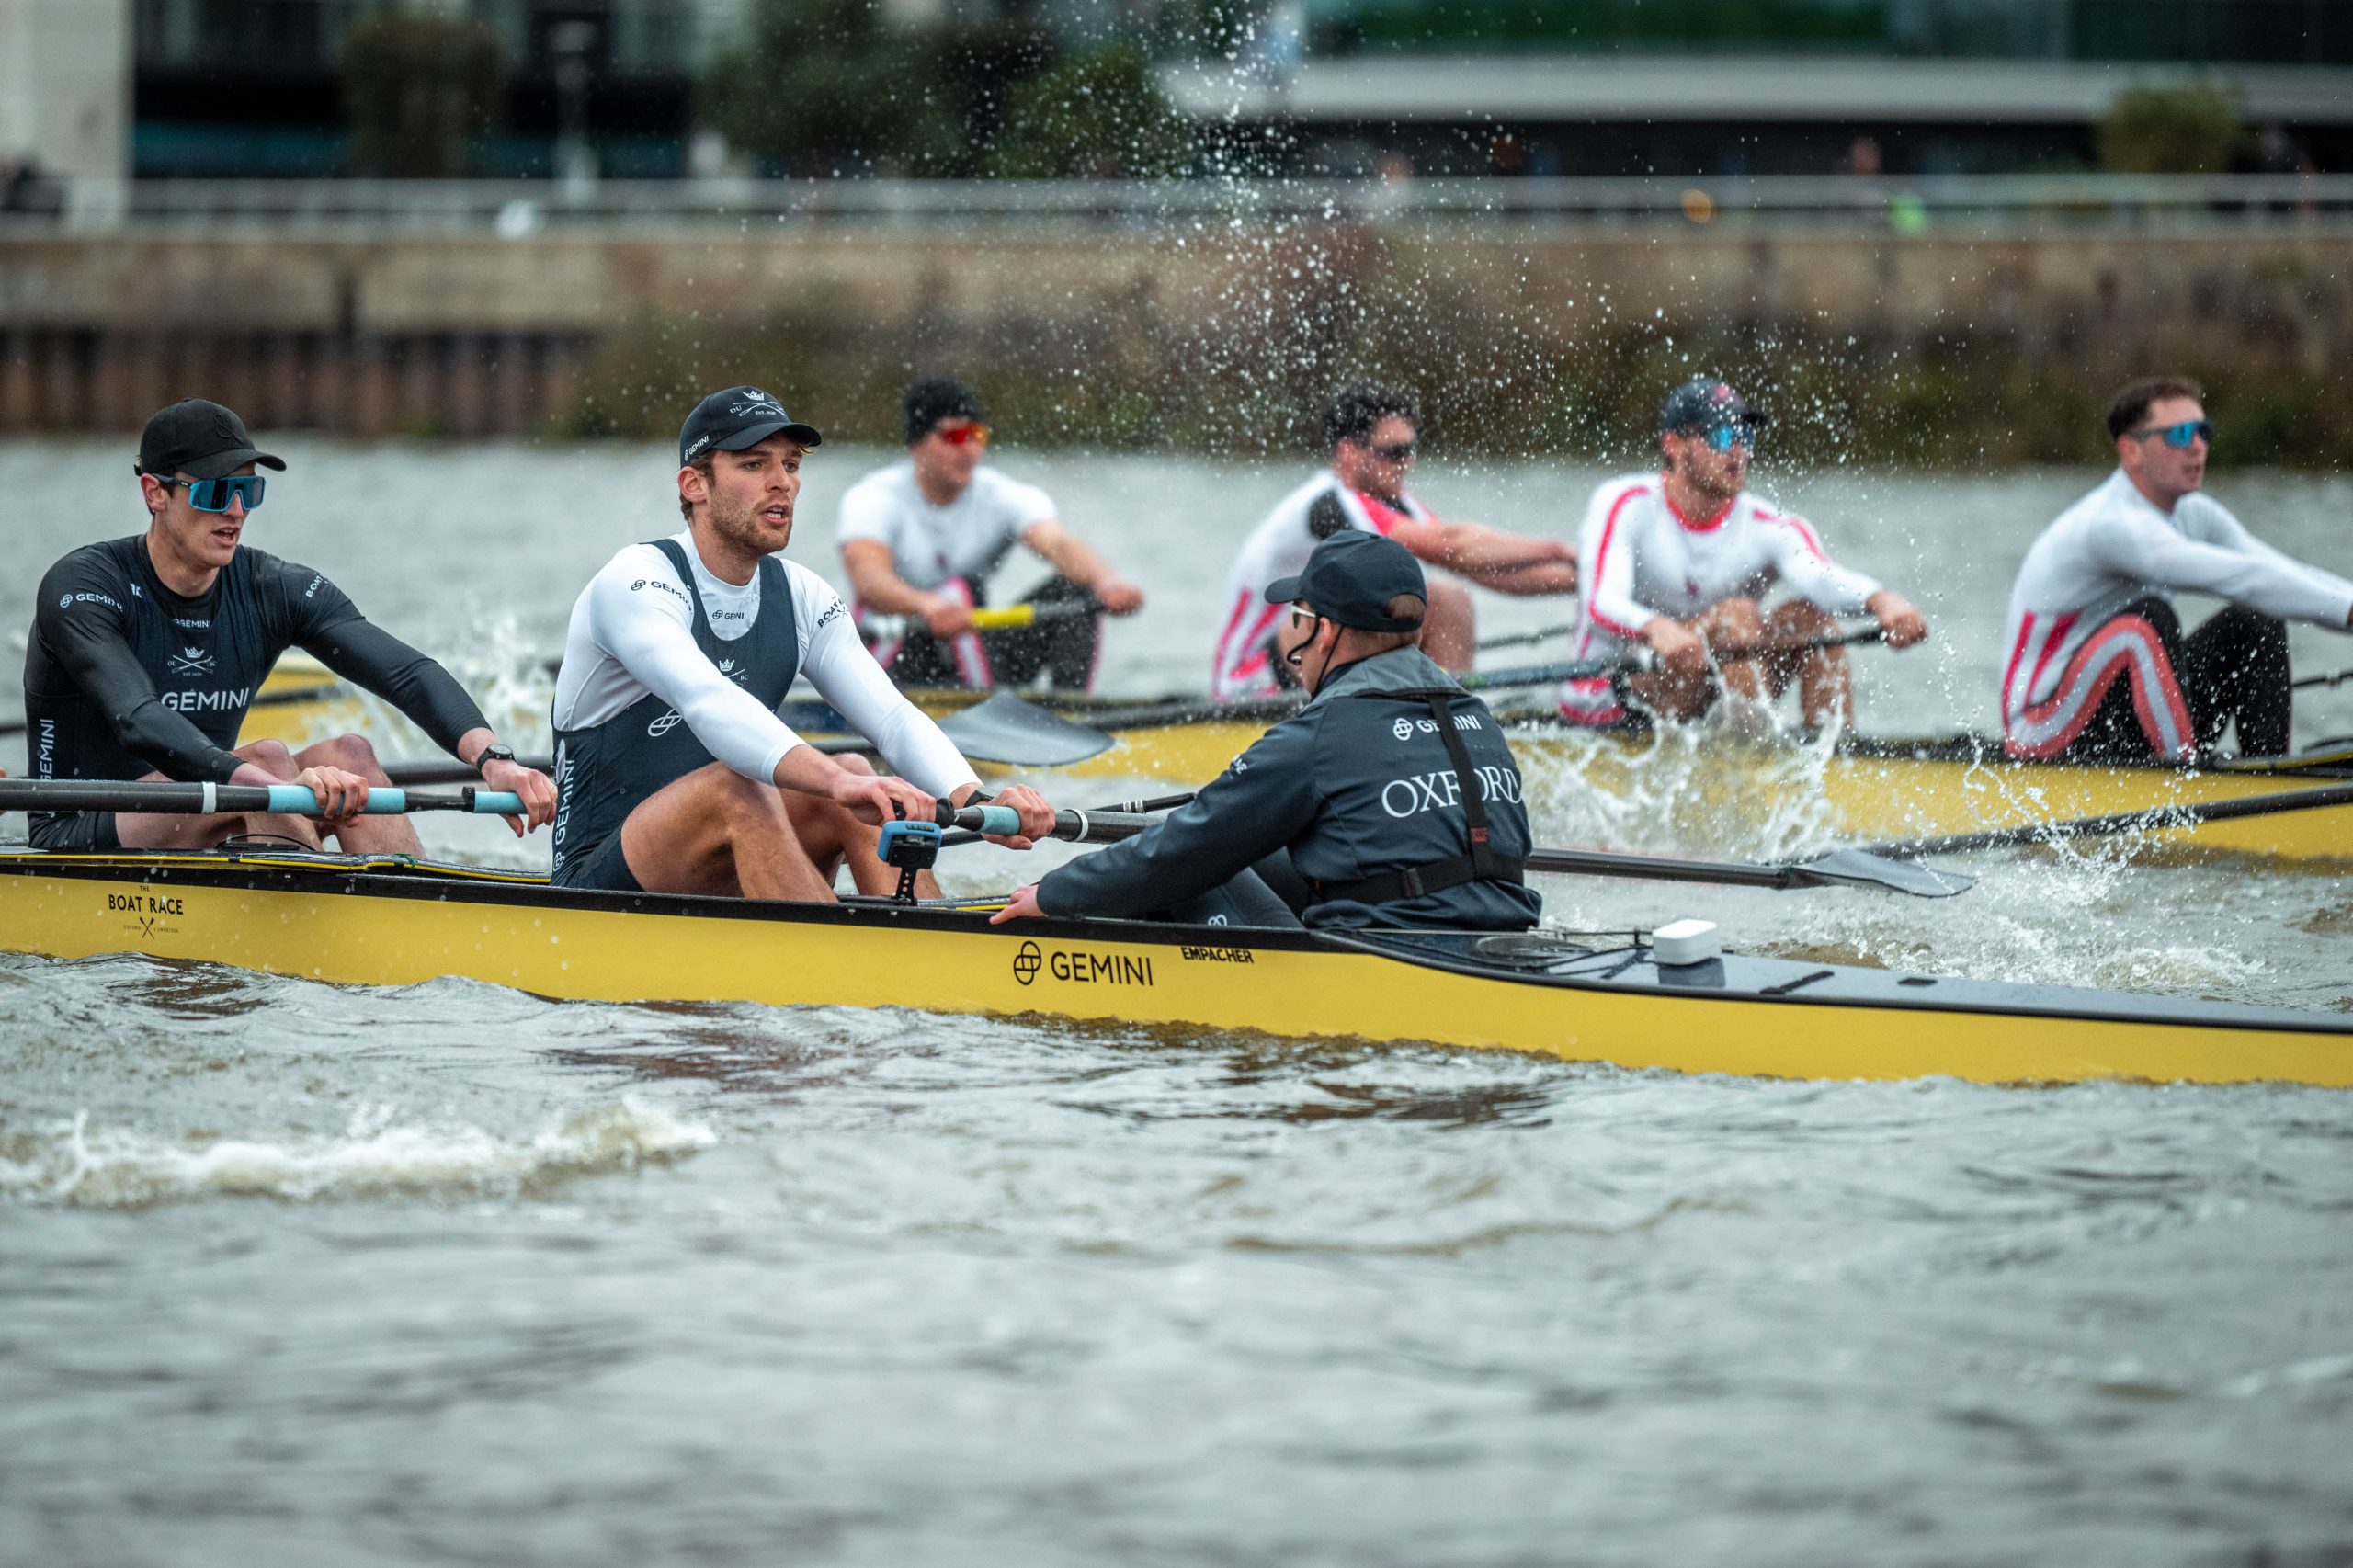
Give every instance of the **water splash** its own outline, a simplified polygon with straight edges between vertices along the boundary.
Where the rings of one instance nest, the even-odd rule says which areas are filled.
[[[131,1209],[210,1197],[257,1197],[308,1201],[431,1195],[540,1197],[568,1180],[682,1159],[716,1142],[714,1134],[658,1107],[627,1098],[574,1115],[558,1128],[524,1141],[505,1140],[476,1125],[393,1125],[390,1109],[361,1111],[340,1137],[224,1137],[195,1144],[130,1128],[94,1127],[88,1111],[39,1131],[0,1137],[0,1198],[105,1209]]]

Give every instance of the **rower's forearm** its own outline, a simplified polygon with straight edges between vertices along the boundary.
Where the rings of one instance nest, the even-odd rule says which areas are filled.
[[[1064,532],[1035,547],[1040,557],[1060,575],[1084,587],[1091,589],[1112,574],[1108,562],[1096,550],[1076,536]]]
[[[823,798],[830,797],[833,787],[845,771],[830,757],[803,742],[788,750],[772,769],[771,781],[779,788]]]
[[[1516,597],[1570,595],[1578,590],[1578,574],[1574,561],[1544,560],[1522,565],[1468,574],[1475,582],[1495,591]]]

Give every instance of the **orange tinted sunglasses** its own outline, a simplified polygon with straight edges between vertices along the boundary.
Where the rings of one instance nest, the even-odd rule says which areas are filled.
[[[946,443],[952,446],[975,445],[985,447],[990,437],[990,428],[978,422],[952,428],[938,427],[935,433]]]

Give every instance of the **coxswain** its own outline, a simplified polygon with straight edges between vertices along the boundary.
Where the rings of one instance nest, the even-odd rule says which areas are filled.
[[[563,806],[555,820],[553,882],[573,888],[829,901],[844,860],[861,892],[889,893],[898,874],[875,858],[880,824],[897,816],[933,822],[937,796],[965,805],[979,798],[976,775],[938,727],[895,689],[858,639],[842,599],[815,573],[779,556],[791,538],[803,457],[822,437],[757,387],[716,392],[696,406],[681,428],[676,494],[686,526],[670,537],[624,547],[596,574],[572,610],[552,708]],[[829,757],[800,739],[777,711],[796,676],[804,676],[898,773],[881,778],[858,756]],[[1045,801],[1026,786],[1003,792],[1029,835],[1043,836],[1053,821]],[[938,896],[927,870],[916,892]],[[996,841],[1028,847],[1025,835]]]
[[[1572,722],[1592,726],[1642,725],[1655,720],[1688,721],[1708,712],[1726,688],[1753,704],[1778,699],[1794,680],[1808,727],[1852,721],[1851,672],[1843,648],[1794,646],[1836,635],[1837,617],[1869,613],[1891,647],[1909,647],[1927,635],[1922,616],[1900,593],[1831,560],[1813,525],[1745,490],[1750,455],[1767,417],[1722,380],[1700,376],[1673,390],[1663,404],[1658,426],[1663,470],[1612,478],[1595,490],[1579,533],[1579,570],[1586,583],[1570,655],[1579,663],[1623,656],[1631,667],[1646,649],[1661,667],[1651,673],[1607,675],[1570,681],[1561,690],[1561,713]],[[1795,595],[1768,613],[1760,601],[1779,585]],[[1776,653],[1743,654],[1760,643],[1779,645]]]
[[[2289,557],[2260,541],[2201,488],[2213,437],[2198,385],[2177,376],[2136,381],[2118,393],[2106,416],[2120,467],[2049,526],[2026,553],[2009,601],[1999,690],[2006,749],[2013,757],[2095,761],[2183,761],[2216,747],[2234,719],[2239,749],[2246,755],[2282,756],[2290,746],[2291,675],[2285,621],[2295,619],[2342,632],[2353,624],[2353,581]],[[2227,605],[2186,636],[2171,599],[2177,589],[2222,597]]]
[[[1311,697],[1302,710],[1276,724],[1186,805],[1140,835],[1074,861],[1015,894],[996,921],[1033,915],[1137,917],[1155,914],[1194,922],[1343,928],[1524,930],[1537,924],[1541,900],[1523,881],[1530,836],[1518,767],[1494,715],[1419,649],[1428,595],[1421,564],[1398,542],[1351,528],[1317,545],[1302,573],[1268,585],[1267,602],[1288,608],[1276,653]]]
[[[1358,383],[1339,389],[1321,415],[1327,465],[1279,501],[1245,540],[1228,576],[1227,614],[1214,646],[1211,694],[1221,701],[1264,696],[1294,687],[1293,672],[1272,649],[1285,608],[1267,603],[1264,591],[1275,581],[1299,574],[1319,542],[1348,528],[1392,538],[1420,561],[1461,574],[1483,586],[1514,596],[1570,594],[1577,587],[1574,549],[1565,541],[1528,538],[1473,522],[1441,520],[1404,486],[1418,455],[1419,409],[1411,395],[1377,384]],[[1475,614],[1469,590],[1460,582],[1432,582],[1422,651],[1448,670],[1468,670],[1475,655]]]
[[[836,535],[859,627],[895,683],[909,687],[1023,686],[1043,672],[1057,689],[1092,690],[1099,660],[1102,614],[1129,616],[1143,607],[1144,595],[1063,523],[1049,494],[982,462],[991,437],[985,406],[973,388],[950,378],[929,378],[908,386],[903,400],[906,458],[864,476],[843,495]],[[972,611],[988,604],[989,583],[1017,542],[1028,548],[1056,574],[1019,601],[1039,606],[1084,606],[1086,613],[1063,614],[1023,627],[974,631]],[[881,628],[876,617],[921,626]]]
[[[29,840],[40,849],[204,848],[240,834],[271,835],[315,850],[328,837],[348,853],[418,854],[421,845],[404,816],[356,814],[368,789],[390,783],[367,739],[348,733],[296,750],[275,739],[237,744],[254,696],[288,647],[304,648],[343,678],[386,699],[494,789],[520,795],[527,812],[507,821],[518,835],[552,820],[556,791],[546,775],[519,767],[460,684],[437,663],[369,620],[324,574],[244,545],[243,532],[267,490],[259,467],[283,472],[284,460],[256,449],[239,415],[218,403],[188,398],[159,410],[144,426],[134,468],[149,521],[145,532],[81,547],[51,566],[40,587],[24,673],[28,759],[35,778],[306,786],[321,801],[320,820],[278,814],[31,813]]]

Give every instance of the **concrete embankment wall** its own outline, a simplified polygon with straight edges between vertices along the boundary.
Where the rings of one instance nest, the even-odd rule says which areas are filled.
[[[2206,379],[2253,459],[2315,462],[2353,459],[2353,417],[2342,394],[2353,347],[2353,235],[2336,229],[2261,226],[2172,235],[2052,231],[1997,238],[1714,230],[1520,233],[1335,226],[1066,234],[865,229],[771,234],[308,235],[208,230],[108,236],[0,235],[0,430],[131,429],[169,397],[202,392],[238,406],[256,426],[444,435],[639,433],[669,430],[699,389],[752,380],[846,435],[889,438],[896,391],[910,375],[949,368],[982,380],[1022,439],[1271,448],[1294,437],[1300,411],[1338,378],[1378,373],[1419,388],[1438,441],[1492,450],[1606,450],[1638,437],[1662,386],[1703,367],[1746,380],[1782,412],[1787,439],[1854,457],[1955,460],[2082,456],[2107,392],[2132,373],[2183,368]]]

